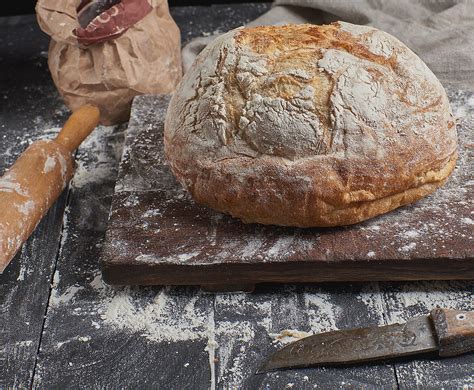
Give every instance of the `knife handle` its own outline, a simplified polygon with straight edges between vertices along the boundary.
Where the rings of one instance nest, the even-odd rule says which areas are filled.
[[[461,311],[449,309],[436,308],[430,312],[431,318],[433,322],[439,343],[439,355],[442,357],[456,356],[470,351],[474,351],[474,311]]]

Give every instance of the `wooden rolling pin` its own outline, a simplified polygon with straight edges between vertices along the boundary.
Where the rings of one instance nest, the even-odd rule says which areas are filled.
[[[23,244],[34,230],[42,218],[64,189],[73,175],[74,169],[73,152],[99,123],[99,109],[90,105],[85,105],[72,114],[55,140],[42,140],[35,142],[25,150],[12,167],[0,179],[0,275]]]

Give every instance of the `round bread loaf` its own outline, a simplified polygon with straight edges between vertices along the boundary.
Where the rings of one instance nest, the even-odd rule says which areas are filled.
[[[304,227],[345,225],[356,223],[420,199],[442,185],[455,166],[457,141],[455,123],[445,91],[435,76],[415,54],[396,38],[375,28],[338,22],[329,25],[294,25],[237,29],[220,36],[202,51],[174,94],[168,110],[165,126],[165,152],[174,175],[199,203],[239,218],[244,222]]]

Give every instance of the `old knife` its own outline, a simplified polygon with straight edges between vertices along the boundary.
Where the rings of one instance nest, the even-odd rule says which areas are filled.
[[[400,357],[437,351],[441,357],[448,357],[474,351],[474,311],[462,311],[436,308],[427,315],[413,318],[402,324],[393,324],[385,326],[341,330],[318,334],[301,339],[286,346],[272,355],[270,359],[259,369],[259,373],[281,368],[304,367],[315,365],[336,365],[353,364]]]

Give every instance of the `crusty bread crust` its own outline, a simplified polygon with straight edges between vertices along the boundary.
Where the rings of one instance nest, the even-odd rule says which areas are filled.
[[[327,26],[295,25],[234,30],[218,38],[201,53],[172,98],[165,123],[165,151],[173,173],[198,202],[241,219],[245,222],[305,227],[346,225],[359,222],[420,199],[442,185],[455,167],[457,142],[455,125],[446,94],[438,80],[418,57],[394,37],[373,28],[338,22]]]

